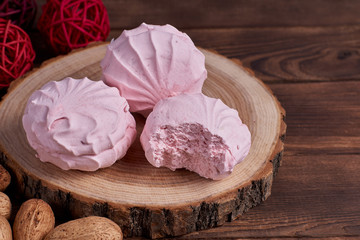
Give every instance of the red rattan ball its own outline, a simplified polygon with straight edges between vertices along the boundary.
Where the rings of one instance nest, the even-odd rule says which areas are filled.
[[[32,68],[35,57],[35,53],[32,46],[31,41],[27,33],[18,26],[11,23],[10,20],[0,19],[0,89],[9,86],[11,81],[19,77]]]
[[[43,7],[43,11],[38,23],[38,30],[45,35],[48,41],[56,53],[61,54],[67,53],[73,49],[87,46],[90,42],[99,41],[105,41],[108,35],[110,30],[108,14],[104,5],[101,0],[48,0],[46,4]]]
[[[37,5],[35,0],[1,0],[0,7],[0,18],[9,19],[13,22],[12,23],[17,25],[25,29],[31,27],[35,18],[37,10]]]

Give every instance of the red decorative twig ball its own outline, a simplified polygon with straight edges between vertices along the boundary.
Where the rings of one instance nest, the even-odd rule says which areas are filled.
[[[35,58],[35,53],[33,48],[29,37],[25,31],[24,31],[18,26],[11,23],[10,20],[0,19],[0,89],[9,86],[11,81],[19,77],[25,73],[33,67],[33,62]]]
[[[13,22],[12,23],[17,25],[25,29],[31,27],[35,18],[37,10],[37,7],[36,0],[1,0],[0,7],[0,18],[9,19]]]
[[[108,35],[110,30],[108,14],[104,5],[101,0],[47,0],[47,2],[43,7],[43,11],[38,23],[38,28],[40,32],[46,36],[49,43],[57,54],[62,54],[67,53],[73,49],[87,46],[90,42],[99,41],[105,41]]]

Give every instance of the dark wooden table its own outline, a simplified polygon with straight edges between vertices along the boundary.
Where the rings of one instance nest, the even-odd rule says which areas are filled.
[[[193,233],[181,237],[178,239],[235,239],[264,238],[269,239],[302,238],[347,238],[360,239],[360,1],[352,0],[279,0],[275,1],[253,0],[200,0],[186,1],[164,0],[152,1],[130,0],[103,0],[109,12],[112,30],[108,39],[118,36],[124,28],[133,28],[144,22],[155,24],[169,23],[187,33],[198,46],[214,50],[230,58],[239,59],[270,87],[287,112],[286,122],[288,126],[283,161],[273,185],[271,196],[259,206],[252,209],[234,221],[212,229]],[[50,57],[49,53],[45,51],[38,34],[35,30],[32,36],[35,46],[40,53],[37,58],[37,64]],[[41,0],[39,6],[45,1]]]

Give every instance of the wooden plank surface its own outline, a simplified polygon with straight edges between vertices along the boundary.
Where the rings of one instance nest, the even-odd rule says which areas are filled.
[[[112,31],[109,38],[118,36],[124,28],[132,28],[143,22],[161,24],[170,23],[187,32],[198,46],[213,49],[226,56],[241,60],[245,66],[251,68],[259,78],[268,84],[287,111],[287,133],[284,160],[274,181],[271,196],[265,202],[243,215],[237,220],[220,227],[183,236],[179,239],[276,239],[313,238],[360,239],[360,74],[360,2],[356,0],[284,0],[270,1],[256,0],[222,1],[212,0],[176,1],[104,0],[109,11]],[[37,64],[52,56],[42,44],[39,36],[35,31],[32,35],[36,45],[41,52],[37,59]],[[41,5],[46,0],[39,0],[37,4]]]
[[[359,176],[360,156],[360,105],[359,50],[360,28],[356,26],[341,26],[336,28],[324,27],[251,28],[219,29],[201,29],[185,30],[199,46],[214,49],[220,53],[232,58],[238,58],[260,78],[268,84],[288,112],[286,120],[288,125],[284,161],[274,182],[272,194],[267,201],[243,215],[237,220],[220,227],[183,236],[182,239],[217,239],[221,237],[233,238],[281,238],[304,237],[360,237]],[[313,59],[311,68],[313,72],[307,71],[301,63],[303,59]],[[288,59],[287,70],[281,65],[284,61],[278,59]],[[114,30],[110,36],[116,36],[121,32]],[[322,56],[319,61],[315,56]],[[339,73],[342,68],[347,70]]]
[[[342,164],[344,156],[317,156],[315,161],[311,153],[304,155],[294,155],[289,151],[283,156],[286,161],[281,168],[273,187],[271,197],[263,204],[253,209],[242,216],[236,221],[228,223],[221,227],[184,236],[180,239],[218,239],[222,237],[236,239],[247,238],[294,238],[307,237],[312,238],[337,237],[341,239],[352,236],[360,237],[360,211],[358,205],[359,194],[358,179],[359,163],[360,159],[359,155],[346,155],[346,164]],[[337,178],[337,183],[328,180]]]
[[[336,82],[306,83],[292,84],[286,87],[281,84],[271,84],[270,86],[287,111],[287,117],[286,122],[292,126],[288,128],[286,149],[298,154],[302,154],[310,152],[316,155],[343,155],[360,154],[360,81],[346,81],[344,82]]]
[[[284,161],[274,182],[271,197],[261,205],[248,212],[235,221],[221,227],[184,236],[180,239],[217,239],[221,237],[234,239],[249,238],[295,238],[306,237],[317,238],[338,237],[342,239],[346,237],[360,238],[360,209],[359,205],[360,193],[359,179],[360,175],[360,81],[284,84],[271,84],[270,86],[287,111],[287,119],[288,129],[285,144],[285,150]]]
[[[356,0],[277,0],[275,1],[253,0],[187,0],[183,1],[173,0],[103,0],[108,11],[112,29],[124,28],[128,27],[132,28],[143,22],[155,24],[162,24],[169,23],[181,28],[203,28],[226,27],[258,27],[291,26],[328,26],[337,25],[360,24],[359,14],[360,2]],[[38,5],[42,6],[47,0],[38,0]],[[40,15],[41,11],[37,14]]]
[[[260,79],[267,83],[292,82],[344,81],[345,80],[356,80],[360,78],[360,25],[354,26],[322,27],[309,27],[245,28],[217,29],[181,29],[191,37],[196,45],[208,49],[212,49],[229,58],[237,58],[242,62],[244,66],[250,68],[256,75]],[[54,56],[47,48],[44,40],[37,31],[33,31],[31,35],[36,52],[39,53],[36,58],[37,66],[46,59]],[[112,38],[116,38],[121,34],[122,30],[112,30],[108,38],[109,42]]]
[[[246,67],[252,69],[259,78],[266,82],[283,82],[345,80],[360,79],[360,26],[321,27],[299,27],[277,28],[251,28],[219,29],[185,30],[194,40],[196,44],[205,48],[211,48],[228,57],[240,59]]]
[[[215,53],[203,50],[206,60],[208,76],[202,91],[209,96],[220,98],[228,105],[239,111],[242,121],[247,124],[252,136],[252,146],[249,155],[227,178],[220,181],[211,181],[185,171],[178,170],[174,172],[164,168],[155,168],[147,162],[138,137],[134,142],[123,159],[106,168],[95,172],[77,171],[64,171],[53,165],[40,162],[26,140],[25,132],[20,130],[22,126],[22,116],[27,100],[33,92],[51,80],[60,81],[69,76],[80,78],[87,77],[97,81],[101,75],[100,61],[105,55],[107,44],[98,44],[51,61],[17,82],[5,99],[0,104],[0,162],[10,169],[16,176],[17,187],[29,198],[38,197],[49,203],[54,208],[60,208],[62,213],[67,209],[73,218],[91,215],[106,216],[122,227],[124,236],[145,236],[153,238],[168,236],[176,236],[222,224],[227,220],[235,217],[266,200],[271,190],[273,177],[281,160],[278,156],[283,152],[283,137],[286,127],[283,121],[284,112],[267,87],[261,83],[240,66],[232,61]],[[139,138],[145,121],[143,117],[134,115]],[[66,100],[66,93],[59,91],[59,99]],[[69,109],[62,116],[69,117]],[[144,212],[138,217],[133,216],[139,212]],[[99,203],[104,207],[98,210]],[[222,122],[216,126],[223,127]],[[54,104],[61,105],[61,101]]]

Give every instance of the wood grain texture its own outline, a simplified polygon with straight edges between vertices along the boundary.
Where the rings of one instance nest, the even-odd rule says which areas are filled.
[[[345,164],[343,155],[317,156],[315,162],[312,154],[295,156],[287,150],[284,155],[285,161],[273,187],[272,195],[266,202],[243,215],[237,221],[226,223],[221,227],[186,235],[179,239],[239,239],[262,238],[266,239],[277,238],[324,238],[337,237],[341,239],[360,236],[360,211],[358,207],[358,202],[360,189],[358,185],[360,155],[347,155]]]
[[[194,30],[185,30],[198,46],[214,49],[226,57],[240,59],[246,67],[252,69],[259,78],[266,82],[293,82],[354,80],[360,78],[360,26],[340,27],[310,27],[271,28],[235,29],[216,29]]]
[[[360,85],[359,81],[348,81],[344,82],[300,83],[286,86],[279,84],[272,84],[271,87],[289,113],[287,117],[287,121],[292,126],[287,132],[287,149],[300,154],[310,152],[317,155],[325,154],[328,155],[336,154],[334,155],[360,154]]]
[[[356,80],[360,78],[360,26],[340,26],[336,27],[308,27],[266,28],[242,28],[220,29],[181,29],[190,36],[197,46],[214,50],[227,57],[238,59],[242,62],[244,66],[254,71],[257,77],[266,83],[293,82],[308,82],[333,81]],[[30,33],[34,47],[38,54],[36,60],[36,65],[51,57],[55,56],[46,46],[44,41],[38,32],[34,31]],[[121,34],[122,30],[113,29],[110,33],[108,40],[116,38]]]
[[[127,28],[133,28],[144,22],[155,24],[164,24],[168,23],[176,26],[179,28],[203,28],[226,27],[252,27],[297,26],[326,26],[356,24],[360,23],[358,12],[360,8],[360,2],[356,0],[288,0],[265,1],[261,0],[197,0],[187,1],[165,0],[103,0],[108,12],[112,29]],[[44,0],[38,0],[39,7],[46,1]]]
[[[244,212],[263,201],[270,195],[273,178],[280,164],[283,148],[283,137],[286,127],[283,121],[284,111],[269,89],[260,81],[235,62],[212,52],[204,50],[208,75],[203,91],[206,95],[220,98],[229,106],[238,110],[243,122],[247,124],[252,134],[252,147],[247,158],[237,166],[231,176],[221,181],[210,181],[188,171],[182,170],[173,172],[165,168],[154,168],[146,160],[138,138],[124,158],[108,168],[94,172],[64,171],[48,163],[43,163],[36,159],[34,150],[28,145],[21,123],[22,114],[27,100],[31,93],[50,80],[60,80],[67,76],[78,78],[87,77],[97,80],[101,77],[100,61],[105,54],[106,44],[94,45],[61,58],[55,59],[11,85],[9,93],[1,103],[0,112],[0,124],[5,127],[0,129],[0,146],[3,153],[0,157],[1,161],[14,172],[17,184],[25,196],[42,198],[55,208],[67,211],[74,217],[93,215],[106,216],[122,226],[125,237],[141,235],[156,238],[166,236],[173,236],[221,225],[226,221],[231,221]],[[137,114],[137,128],[140,135],[145,119]]]
[[[192,39],[196,45],[209,49],[213,49],[226,57],[239,59],[245,67],[249,68],[254,71],[255,75],[267,83],[292,82],[342,81],[347,80],[356,80],[360,78],[360,26],[340,26],[338,27],[299,27],[277,28],[245,28],[223,29],[183,29]],[[118,37],[122,31],[120,30],[113,30],[110,34],[109,39]]]
[[[228,57],[240,59],[246,67],[250,67],[260,79],[268,83],[287,111],[288,128],[285,149],[284,162],[272,188],[272,195],[262,204],[243,215],[237,220],[219,227],[189,234],[179,238],[186,239],[298,239],[360,239],[359,174],[359,115],[360,110],[359,41],[360,37],[359,24],[359,1],[317,0],[291,0],[267,1],[256,0],[242,1],[201,0],[177,2],[171,1],[141,1],[103,0],[108,7],[112,5],[110,9],[112,36],[117,36],[123,28],[131,28],[143,21],[162,24],[171,23],[188,33],[197,45],[215,50]],[[190,6],[204,2],[203,7],[194,9]],[[205,8],[212,9],[212,13],[206,13]],[[39,6],[46,0],[38,0]],[[47,56],[46,52],[38,57]]]
[[[300,27],[278,28],[246,28],[224,29],[200,29],[196,30],[184,29],[185,32],[192,38],[196,45],[206,48],[215,50],[221,54],[230,58],[240,59],[244,66],[254,71],[255,75],[267,83],[282,82],[301,82],[334,81],[355,80],[360,78],[360,26],[349,26],[347,27]],[[121,32],[113,30],[110,37],[118,37]]]
[[[230,239],[282,239],[307,238],[356,239],[360,237],[360,210],[359,206],[360,190],[359,180],[360,176],[360,146],[359,142],[360,120],[360,85],[358,81],[348,81],[344,82],[334,82],[279,84],[271,84],[270,86],[287,111],[286,121],[288,126],[285,148],[284,161],[272,189],[272,194],[267,201],[243,215],[237,220],[230,223],[226,223],[221,227],[190,234],[181,237],[180,239],[217,239],[221,238]]]

